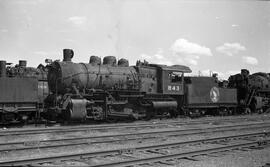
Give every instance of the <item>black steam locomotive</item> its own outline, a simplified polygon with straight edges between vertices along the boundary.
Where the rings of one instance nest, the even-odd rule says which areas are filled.
[[[261,72],[250,75],[248,70],[242,68],[241,73],[240,73],[229,77],[229,87],[237,89],[238,103],[240,107],[245,109],[247,113],[254,112],[270,112],[270,77],[269,73],[263,73]]]
[[[109,56],[104,58],[102,64],[100,58],[92,56],[89,63],[73,63],[71,60],[74,54],[72,50],[64,49],[64,58],[62,62],[56,61],[49,65],[48,69],[48,82],[51,94],[46,101],[51,119],[56,119],[59,117],[65,120],[84,120],[88,119],[103,120],[110,118],[117,118],[122,117],[136,119],[144,117],[149,118],[157,116],[169,116],[173,117],[179,114],[187,114],[191,115],[198,114],[228,112],[233,112],[237,106],[237,102],[236,89],[220,88],[214,77],[184,77],[184,73],[192,72],[188,66],[177,65],[169,66],[164,65],[150,64],[138,61],[136,66],[129,66],[128,61],[124,59],[119,59],[118,64],[115,57]]]

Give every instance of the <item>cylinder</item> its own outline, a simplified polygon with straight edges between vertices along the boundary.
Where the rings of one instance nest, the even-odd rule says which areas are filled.
[[[94,55],[90,57],[89,64],[96,65],[101,65],[101,58],[97,56],[94,56]]]
[[[71,49],[63,49],[63,61],[67,62],[71,62],[72,59],[74,55],[74,51]]]
[[[70,103],[69,107],[70,106],[67,110],[65,114],[64,112],[64,117],[68,120],[83,120],[85,119],[87,114],[86,110],[86,106],[88,101],[85,99],[70,99],[70,100],[69,104]]]
[[[6,77],[6,61],[0,61],[0,77]]]
[[[118,61],[118,66],[124,67],[128,67],[129,65],[129,61],[126,59],[123,58]]]
[[[113,56],[107,56],[103,58],[103,63],[104,65],[108,65],[115,66],[116,64],[116,58]]]
[[[25,60],[19,60],[19,67],[26,67],[27,65],[27,61]]]

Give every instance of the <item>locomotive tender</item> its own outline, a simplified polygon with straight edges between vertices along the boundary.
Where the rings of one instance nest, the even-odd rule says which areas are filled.
[[[185,113],[189,114],[198,113],[226,111],[233,110],[237,105],[236,89],[219,88],[218,85],[212,77],[197,78],[195,77],[186,78],[186,82],[191,81],[186,84],[184,78],[184,73],[191,73],[190,67],[179,65],[170,66],[153,64],[138,61],[136,66],[129,66],[127,60],[123,59],[119,60],[117,65],[116,57],[110,56],[105,57],[102,64],[100,58],[92,56],[89,63],[74,63],[71,61],[74,54],[72,50],[64,48],[63,52],[64,58],[62,62],[56,61],[49,65],[48,78],[49,87],[52,94],[47,98],[48,113],[54,117],[60,117],[66,120],[83,120],[87,119],[102,120],[114,117],[127,117],[135,119],[142,117],[164,116],[165,115],[174,116]]]
[[[185,77],[185,85],[186,89],[185,93],[186,99],[185,107],[186,115],[190,115],[194,114],[201,115],[209,114],[214,115],[223,115],[232,114],[236,113],[236,110],[238,106],[237,97],[237,90],[235,89],[230,89],[225,87],[219,86],[218,80],[214,77],[205,77],[201,76],[199,77]]]
[[[40,65],[39,68],[26,67],[27,62],[24,60],[20,60],[18,65],[14,66],[9,66],[12,64],[5,61],[0,61],[0,122],[2,123],[19,122],[23,121],[36,120],[41,112],[43,112],[44,107],[43,102],[47,96],[49,92],[47,82],[47,74]]]

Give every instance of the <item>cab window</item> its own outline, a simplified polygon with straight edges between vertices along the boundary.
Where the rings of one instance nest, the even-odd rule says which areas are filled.
[[[178,83],[182,82],[182,78],[183,74],[182,72],[169,72],[168,77],[169,75],[169,81],[170,79],[171,83]]]

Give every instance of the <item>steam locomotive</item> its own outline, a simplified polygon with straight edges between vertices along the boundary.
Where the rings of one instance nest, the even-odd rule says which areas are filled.
[[[250,75],[248,70],[246,69],[242,69],[240,73],[229,77],[229,87],[238,89],[237,90],[238,102],[239,106],[242,106],[242,108],[245,108],[247,113],[254,112],[269,112],[270,110],[270,81],[270,77],[269,73],[264,73],[260,72]]]
[[[216,115],[223,115],[239,113],[260,112],[269,111],[270,101],[269,74],[265,73],[257,73],[250,75],[248,70],[243,69],[240,74],[230,76],[228,82],[221,82],[217,80],[216,76],[210,77],[197,77],[185,76],[186,73],[190,73],[191,69],[187,66],[179,65],[168,66],[138,61],[135,66],[129,66],[129,62],[125,59],[121,59],[117,62],[116,58],[112,56],[104,57],[103,63],[99,57],[91,56],[89,63],[75,63],[71,61],[75,53],[70,49],[63,49],[63,61],[47,61],[47,66],[40,65],[36,68],[26,67],[26,61],[19,61],[18,65],[13,66],[5,61],[0,61],[0,122],[3,123],[35,121],[43,119],[53,121],[84,121],[89,120],[130,119],[132,120],[141,118],[148,119],[155,117],[175,117],[179,115],[199,116],[207,114]]]
[[[131,119],[146,118],[161,116],[169,116],[174,117],[180,114],[187,114],[191,115],[198,114],[228,112],[233,112],[237,106],[237,102],[236,89],[221,88],[213,77],[184,77],[185,72],[190,74],[191,70],[188,66],[176,65],[170,66],[153,64],[137,61],[136,66],[129,66],[128,61],[124,59],[120,59],[117,64],[116,58],[111,56],[104,57],[102,64],[100,58],[93,56],[90,59],[89,63],[73,63],[72,59],[74,55],[73,51],[69,49],[64,49],[63,52],[64,57],[62,62],[56,61],[49,65],[48,69],[48,84],[51,92],[46,101],[46,106],[49,106],[47,111],[50,116],[48,119],[81,120],[91,119],[96,120],[103,120],[122,117]]]

